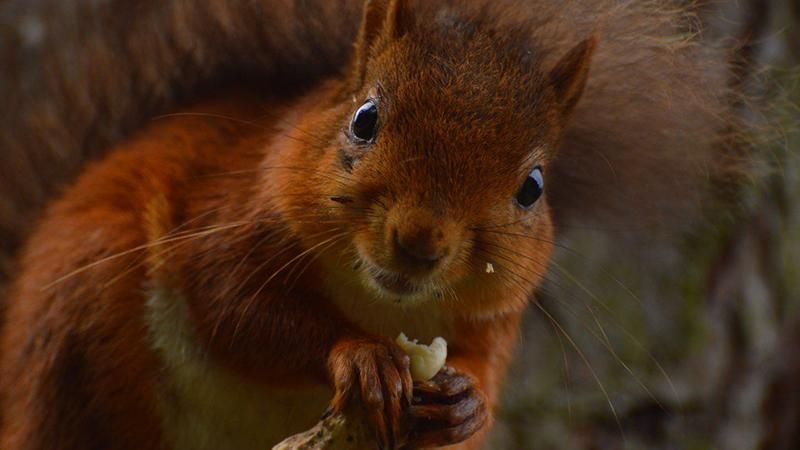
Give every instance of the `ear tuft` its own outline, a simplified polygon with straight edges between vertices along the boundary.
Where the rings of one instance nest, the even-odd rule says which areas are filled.
[[[411,30],[414,23],[414,16],[409,5],[409,0],[391,0],[386,21],[385,33],[389,39],[398,39]]]
[[[413,27],[414,19],[408,0],[366,0],[362,20],[355,48],[354,71],[355,83],[359,84],[362,82],[367,63],[370,57],[377,53],[381,47],[403,36]]]
[[[364,54],[368,52],[369,48],[378,38],[381,34],[386,21],[390,4],[390,0],[367,0],[363,12],[361,25],[356,45],[359,50],[364,50]]]
[[[574,47],[564,56],[559,61],[549,74],[550,81],[562,109],[562,116],[566,118],[571,114],[582,94],[588,78],[592,58],[597,42],[596,36],[592,36],[582,41]]]

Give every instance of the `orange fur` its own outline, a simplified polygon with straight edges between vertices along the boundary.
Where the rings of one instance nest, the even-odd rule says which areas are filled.
[[[544,5],[534,15],[512,2],[484,5],[470,0],[437,4],[399,0],[369,0],[360,31],[342,31],[358,37],[347,69],[297,93],[268,96],[261,90],[223,91],[182,113],[157,119],[91,167],[50,207],[25,249],[14,285],[1,341],[2,449],[168,448],[172,443],[159,405],[182,402],[167,381],[170,363],[154,344],[146,294],[152,290],[175,292],[174,307],[185,306],[190,329],[179,331],[200,350],[202,363],[241,382],[288,392],[322,386],[333,388],[333,409],[361,400],[380,441],[389,447],[404,440],[399,422],[413,411],[407,363],[391,340],[398,327],[445,335],[451,343],[451,365],[473,383],[462,393],[470,402],[428,404],[449,421],[468,411],[463,430],[425,422],[410,434],[430,443],[478,447],[489,426],[476,430],[491,415],[519,327],[519,317],[546,270],[557,231],[580,215],[598,218],[635,216],[636,197],[659,198],[673,186],[644,182],[670,165],[684,186],[698,186],[706,171],[726,171],[711,164],[727,115],[724,87],[704,89],[727,76],[716,50],[682,43],[643,45],[631,37],[675,36],[680,30],[672,15],[644,6],[613,7],[603,3],[566,2],[579,16],[559,15],[563,2]],[[356,109],[370,97],[379,107],[378,136],[374,143],[360,144],[344,133]],[[517,190],[535,165],[543,167],[545,195],[527,212],[513,202]],[[679,213],[690,214],[703,192],[657,206],[658,220]]]

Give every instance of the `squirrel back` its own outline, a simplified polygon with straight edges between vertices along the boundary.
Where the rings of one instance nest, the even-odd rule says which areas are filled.
[[[31,2],[19,0],[0,4],[1,32],[7,45],[0,51],[8,69],[0,73],[1,113],[5,131],[0,136],[0,284],[10,275],[12,257],[45,203],[72,179],[87,161],[97,158],[113,143],[155,117],[216,87],[242,85],[269,92],[297,92],[343,67],[349,59],[363,1],[273,0],[237,2],[205,1],[80,2],[67,5],[55,0]],[[686,7],[664,2],[616,2],[611,0],[511,1],[452,0],[425,4],[428,8],[471,10],[473,16],[510,24],[531,33],[545,68],[580,41],[594,34],[599,42],[587,86],[550,177],[549,191],[557,228],[563,230],[588,221],[646,229],[656,225],[671,231],[682,229],[698,215],[714,181],[738,180],[746,149],[744,134],[737,132],[735,109],[738,102],[731,62],[734,46],[709,41],[699,33]]]

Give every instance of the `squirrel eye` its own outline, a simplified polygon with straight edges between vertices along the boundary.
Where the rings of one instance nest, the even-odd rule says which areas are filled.
[[[524,209],[528,209],[539,199],[543,192],[544,186],[544,182],[541,169],[538,165],[529,173],[515,197],[516,204]]]
[[[369,143],[375,140],[377,130],[378,114],[378,110],[377,105],[374,100],[369,99],[355,112],[350,124],[350,135],[352,139],[358,143]]]

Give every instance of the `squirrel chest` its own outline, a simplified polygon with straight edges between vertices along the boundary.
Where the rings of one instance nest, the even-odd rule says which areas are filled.
[[[175,450],[195,450],[269,448],[289,435],[308,429],[319,420],[334,392],[325,386],[281,387],[251,382],[215,363],[196,342],[189,319],[185,301],[180,294],[172,290],[156,287],[146,292],[148,336],[150,344],[163,363],[163,377],[158,395],[160,412],[166,436]],[[427,342],[434,336],[445,336],[448,340],[452,339],[452,323],[436,308],[402,308],[373,303],[366,306],[350,289],[331,290],[337,304],[349,319],[372,332],[389,337],[395,336],[401,331]]]

